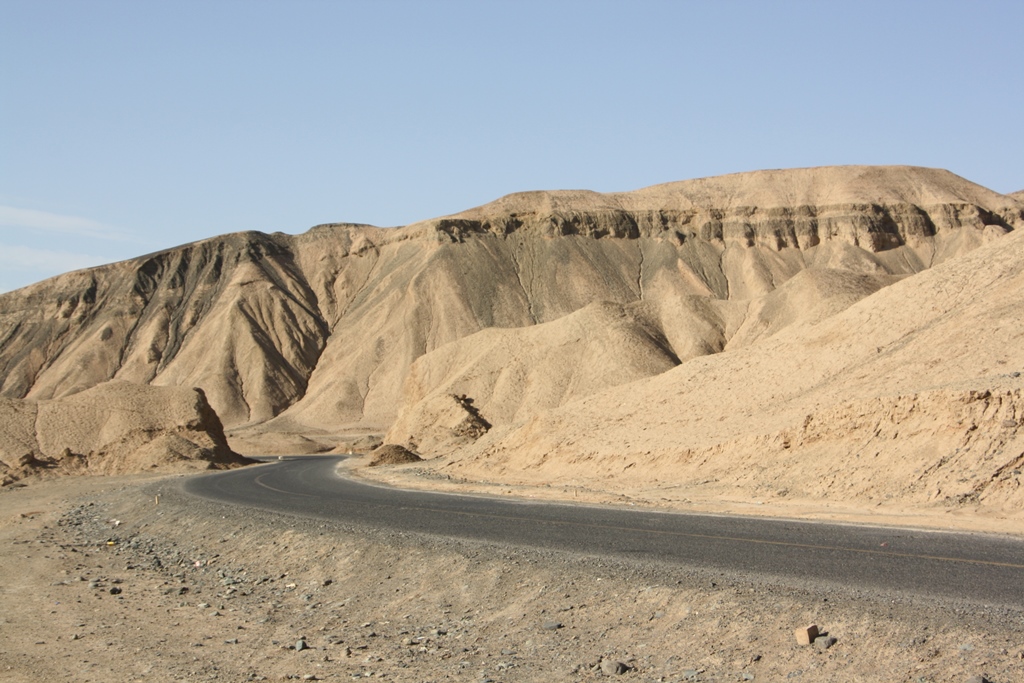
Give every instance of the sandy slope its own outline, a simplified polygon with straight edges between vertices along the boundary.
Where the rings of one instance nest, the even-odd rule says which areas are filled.
[[[0,398],[0,476],[5,484],[33,475],[72,474],[122,474],[155,469],[187,469],[223,467],[240,464],[244,461],[229,448],[220,422],[201,391],[187,388],[152,387],[121,382],[108,382],[64,398],[40,401]]]
[[[40,399],[66,396],[111,379],[158,385],[202,387],[226,426],[265,425],[257,430],[327,436],[347,427],[383,431],[397,416],[403,383],[417,358],[488,328],[520,328],[558,320],[598,301],[622,305],[645,302],[676,358],[720,351],[739,329],[742,343],[800,317],[797,309],[773,321],[764,319],[773,302],[754,303],[808,268],[880,277],[864,291],[871,291],[888,277],[909,275],[970,250],[1021,223],[1024,209],[1018,199],[994,193],[946,171],[907,167],[840,167],[758,172],[666,184],[627,193],[545,192],[515,194],[466,212],[391,230],[348,224],[323,225],[297,236],[242,233],[211,239],[108,266],[69,274],[0,296],[0,396]]]
[[[742,501],[803,500],[825,504],[829,501],[866,506],[883,504],[915,509],[968,507],[993,515],[1020,518],[1024,497],[1020,482],[1024,461],[1024,398],[1021,394],[1024,366],[1024,236],[1017,232],[966,255],[887,287],[817,324],[794,325],[757,344],[689,361],[655,377],[598,393],[496,430],[434,462],[442,471],[474,479],[544,484],[553,482],[627,493],[652,500],[698,497]]]
[[[94,454],[89,469],[123,470],[168,460],[193,461],[210,446],[191,439],[193,413],[157,410],[164,422],[119,407],[116,419],[90,391],[136,396],[145,385],[201,388],[237,443],[259,452],[346,450],[381,435],[435,459],[426,467],[474,481],[564,485],[674,505],[693,500],[827,505],[836,502],[859,509],[882,504],[916,510],[972,510],[1016,520],[1021,506],[1020,378],[1021,238],[1012,230],[1024,225],[1024,204],[941,170],[906,167],[837,167],[756,172],[673,183],[625,193],[570,191],[518,193],[461,213],[394,229],[345,224],[321,225],[300,236],[238,233],[62,277],[0,296],[0,388],[15,460],[37,451],[56,464],[65,450]],[[60,406],[59,419],[44,419],[49,406]]]

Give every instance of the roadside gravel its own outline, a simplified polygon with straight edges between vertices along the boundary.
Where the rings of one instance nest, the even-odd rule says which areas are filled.
[[[689,569],[374,530],[231,507],[187,496],[179,490],[180,478],[138,478],[66,479],[0,490],[0,578],[4,609],[0,617],[0,678],[11,681],[205,681],[385,679],[395,681],[592,681],[614,678],[637,681],[865,681],[962,682],[979,675],[994,683],[1024,680],[1024,614],[979,605],[916,601],[898,596],[847,591],[835,586],[765,584],[752,577],[696,572]],[[793,629],[813,623],[826,633],[809,646],[796,644]]]

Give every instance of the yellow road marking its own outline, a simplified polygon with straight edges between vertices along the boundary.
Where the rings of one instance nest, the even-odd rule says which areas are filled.
[[[262,481],[263,477],[270,473],[269,472],[259,476],[254,479],[254,484],[273,491],[290,495],[309,497],[317,497],[317,496],[310,494],[294,492],[276,488],[267,484]]]

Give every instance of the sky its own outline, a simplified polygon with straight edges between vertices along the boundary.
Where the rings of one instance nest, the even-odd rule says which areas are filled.
[[[906,164],[944,168],[1001,193],[1024,189],[1024,57],[1017,38],[1024,23],[1024,2],[1006,1],[713,1],[423,0],[418,1],[234,0],[0,0],[0,292],[69,270],[119,260],[240,229],[300,233],[321,222],[358,222],[390,227],[460,211],[517,191],[541,189],[631,190],[658,183],[759,169],[848,164]]]

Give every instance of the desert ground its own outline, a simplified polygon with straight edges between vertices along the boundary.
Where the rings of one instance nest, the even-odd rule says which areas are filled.
[[[380,531],[239,509],[184,496],[177,488],[181,474],[38,479],[0,489],[0,578],[5,612],[0,617],[0,671],[5,681],[147,681],[348,680],[359,678],[400,681],[588,681],[615,678],[642,681],[905,681],[912,682],[1019,681],[1024,670],[1024,624],[1018,611],[983,605],[935,603],[845,588],[663,566]],[[828,634],[810,646],[797,644],[792,631],[813,622]]]
[[[518,193],[461,213],[394,228],[330,222],[299,235],[235,233],[56,278],[0,295],[0,521],[3,604],[0,668],[7,680],[332,680],[357,677],[415,681],[683,680],[1024,681],[1024,619],[1018,610],[991,605],[940,602],[773,577],[737,576],[382,531],[233,508],[190,498],[178,489],[179,477],[252,464],[245,456],[354,452],[345,474],[394,485],[605,505],[826,520],[1019,535],[1024,529],[1024,235],[1022,193],[999,194],[939,168],[849,166],[763,171],[670,183],[625,193],[558,191]],[[792,631],[813,622],[828,633],[813,646],[799,646]],[[407,451],[418,461],[367,468],[373,458]]]

